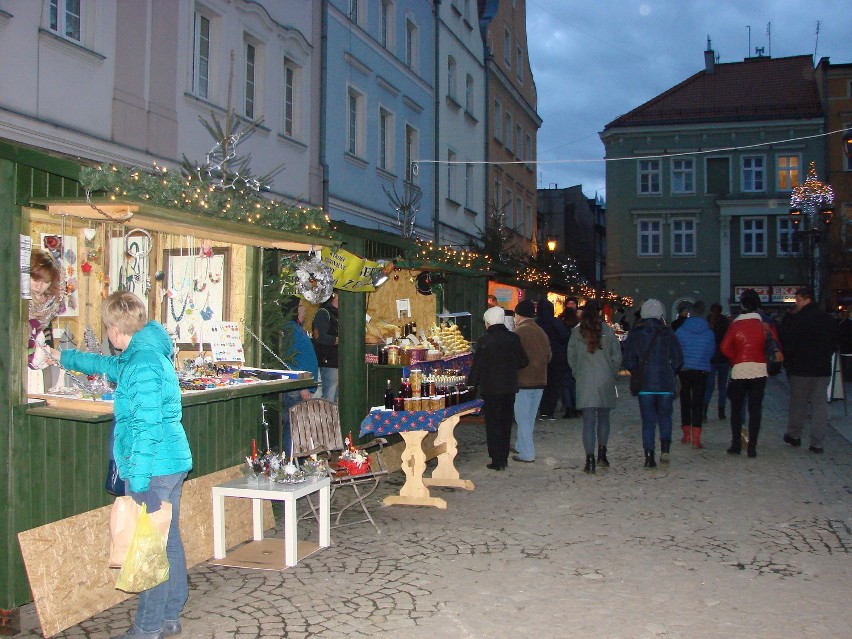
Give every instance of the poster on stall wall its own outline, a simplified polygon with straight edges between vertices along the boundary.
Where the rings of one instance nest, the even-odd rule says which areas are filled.
[[[56,259],[60,269],[62,281],[65,287],[65,310],[59,314],[59,317],[79,317],[78,276],[77,238],[73,236],[42,233],[40,237],[40,247],[48,251]]]
[[[376,290],[372,283],[373,274],[383,269],[383,265],[377,262],[363,258],[342,249],[333,249],[325,247],[321,253],[323,263],[332,269],[334,288],[344,290],[356,292],[371,292]]]
[[[213,359],[217,362],[245,362],[243,346],[240,337],[239,325],[235,322],[203,322],[203,341],[209,344]]]

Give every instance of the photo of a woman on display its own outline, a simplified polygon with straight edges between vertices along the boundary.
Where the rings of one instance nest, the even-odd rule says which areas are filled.
[[[30,288],[29,315],[28,364],[30,369],[35,370],[45,369],[48,365],[46,356],[47,352],[42,346],[52,347],[51,321],[65,310],[61,292],[61,274],[59,265],[48,251],[40,249],[33,249],[30,258]],[[44,385],[49,388],[51,380],[44,379]],[[31,388],[31,392],[39,390]]]

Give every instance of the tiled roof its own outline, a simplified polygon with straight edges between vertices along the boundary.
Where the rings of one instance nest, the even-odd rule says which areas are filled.
[[[823,111],[817,88],[811,55],[780,58],[749,58],[742,62],[715,64],[715,73],[699,72],[672,88],[606,125],[605,131],[617,127],[738,121],[743,120],[766,120],[822,117]]]

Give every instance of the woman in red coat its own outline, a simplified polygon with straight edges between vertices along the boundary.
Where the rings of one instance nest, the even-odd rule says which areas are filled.
[[[741,438],[743,415],[743,405],[747,398],[748,412],[748,430],[747,451],[748,457],[756,457],[756,448],[761,421],[763,399],[768,375],[767,370],[765,352],[766,331],[770,331],[777,341],[777,333],[774,326],[765,322],[759,312],[760,302],[758,294],[752,289],[748,289],[740,296],[741,314],[731,323],[719,348],[732,365],[731,376],[727,391],[731,404],[731,426],[732,440],[727,452],[733,454],[741,454]]]

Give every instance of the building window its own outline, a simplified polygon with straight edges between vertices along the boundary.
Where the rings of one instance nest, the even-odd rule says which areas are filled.
[[[523,60],[523,50],[519,45],[516,49],[516,72],[518,80],[523,84],[524,78],[524,71],[523,73],[524,65],[522,64]]]
[[[532,157],[532,139],[530,134],[526,134],[525,138],[524,159],[528,164],[531,163]]]
[[[379,132],[378,167],[389,172],[393,164],[393,117],[391,113],[383,108],[379,108]]]
[[[503,125],[502,120],[502,114],[501,103],[495,99],[494,106],[494,138],[501,143],[503,138],[502,133],[502,129]]]
[[[468,114],[473,114],[474,110],[474,81],[472,75],[468,74],[466,75],[465,98],[465,109]]]
[[[451,56],[448,56],[447,63],[447,76],[448,84],[447,95],[454,100],[456,99],[456,81],[457,72],[455,59]]]
[[[283,132],[286,136],[295,137],[295,116],[296,94],[296,68],[290,61],[285,59],[284,63],[283,86]]]
[[[780,191],[790,191],[800,184],[800,176],[801,158],[797,153],[793,155],[779,155],[777,158],[777,189]]]
[[[507,112],[504,115],[504,121],[503,142],[508,151],[512,153],[513,147],[513,136],[514,132],[512,115]]]
[[[464,202],[465,208],[470,209],[472,200],[472,193],[474,176],[473,165],[469,164],[465,164],[465,193]]]
[[[694,256],[696,251],[695,242],[695,221],[692,219],[673,219],[671,223],[672,243],[672,255],[681,256]]]
[[[456,155],[452,150],[448,150],[447,155],[447,198],[453,201],[457,201],[455,195],[456,186],[455,181],[456,163],[455,165]]]
[[[661,255],[661,224],[660,220],[640,220],[638,224],[638,256],[657,256]]]
[[[639,160],[639,194],[661,194],[661,175],[660,160]]]
[[[766,256],[766,222],[765,218],[742,218],[741,223],[741,256]]]
[[[524,215],[523,202],[520,197],[516,197],[514,211],[514,229],[521,235],[525,235],[524,222]]]
[[[363,0],[349,0],[349,7],[348,16],[350,20],[356,24],[362,24],[362,14],[364,7],[363,5],[366,4]]]
[[[682,194],[695,192],[694,181],[694,160],[690,159],[672,159],[672,181],[671,185],[672,193],[677,193]]]
[[[356,90],[350,87],[347,94],[347,132],[346,149],[347,153],[357,157],[363,157],[364,145],[364,96]]]
[[[507,27],[504,28],[503,47],[503,54],[504,62],[507,67],[511,68],[512,64],[511,62],[512,48],[512,40],[511,33]]]
[[[501,183],[499,179],[495,179],[494,184],[493,196],[493,200],[494,210],[497,215],[497,219],[501,221],[504,219],[502,214],[501,205]]]
[[[418,30],[416,25],[410,20],[406,20],[406,27],[405,54],[405,63],[411,70],[417,71],[418,43],[417,45]]]
[[[516,124],[515,131],[515,154],[518,159],[522,159],[523,153],[523,142],[524,142],[522,126],[520,124]]]
[[[533,235],[533,216],[531,203],[526,205],[525,222],[525,236],[527,239],[531,239]]]
[[[50,31],[69,39],[79,42],[81,41],[81,5],[80,0],[50,0],[49,13],[49,27]]]
[[[796,237],[791,218],[784,216],[777,216],[777,239],[778,239],[776,252],[778,256],[795,256],[799,254],[800,248],[800,242]]]
[[[193,94],[205,99],[209,97],[209,79],[211,43],[210,38],[210,19],[195,11],[193,33],[194,38],[193,53]]]
[[[380,10],[380,42],[382,47],[386,49],[390,49],[392,45],[393,25],[393,7],[390,0],[382,0]]]
[[[416,158],[418,141],[417,131],[411,125],[406,125],[405,134],[405,159],[406,163],[405,170],[405,180],[413,184],[416,180],[416,170],[414,166],[414,159]]]
[[[765,184],[764,161],[763,156],[746,156],[742,158],[742,190],[745,192],[761,192],[765,191]]]
[[[253,119],[255,115],[256,67],[256,47],[250,43],[246,42],[245,45],[245,95],[244,114],[248,119]]]
[[[513,191],[508,188],[504,188],[502,207],[503,205],[502,215],[501,219],[504,221],[504,225],[514,230],[514,219],[513,208],[514,200]]]

